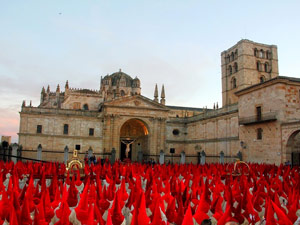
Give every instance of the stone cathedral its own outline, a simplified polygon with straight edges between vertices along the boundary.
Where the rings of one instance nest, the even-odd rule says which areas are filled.
[[[139,155],[143,155],[143,160],[156,159],[161,152],[170,156],[170,151],[179,154],[183,152],[186,156],[186,162],[197,163],[197,155],[205,154],[208,162],[222,153],[228,158],[233,158],[240,152],[244,161],[274,163],[279,164],[290,160],[295,166],[300,164],[300,79],[291,77],[279,76],[277,46],[258,43],[244,39],[221,53],[222,106],[215,105],[213,109],[190,107],[168,106],[163,85],[160,91],[155,87],[153,100],[143,96],[141,92],[141,81],[121,71],[101,77],[99,90],[95,90],[71,88],[71,82],[66,82],[64,88],[57,86],[55,91],[51,91],[49,86],[41,91],[40,105],[35,107],[23,101],[20,116],[19,143],[22,147],[22,156],[36,158],[38,146],[42,147],[41,159],[64,161],[66,154],[71,156],[73,150],[78,149],[82,159],[86,152],[91,152],[97,156],[104,157],[114,151],[116,158],[121,160],[128,158],[132,161],[138,161]]]

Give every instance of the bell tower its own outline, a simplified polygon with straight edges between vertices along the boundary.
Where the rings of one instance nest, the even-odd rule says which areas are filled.
[[[222,105],[224,106],[232,104],[237,103],[238,98],[235,94],[235,92],[253,85],[265,82],[267,80],[274,78],[278,76],[278,64],[277,45],[268,45],[254,42],[246,39],[243,39],[227,50],[223,51],[221,54],[222,85]]]

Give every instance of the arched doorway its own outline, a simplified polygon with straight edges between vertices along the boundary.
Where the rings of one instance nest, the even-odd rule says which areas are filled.
[[[120,130],[120,159],[123,160],[127,158],[133,161],[138,161],[138,152],[143,152],[143,154],[147,153],[148,149],[148,129],[145,123],[142,121],[138,119],[130,119],[123,124]]]
[[[290,160],[291,164],[294,165],[300,165],[300,130],[296,130],[298,131],[293,132],[288,139],[286,148],[287,156],[287,160]]]

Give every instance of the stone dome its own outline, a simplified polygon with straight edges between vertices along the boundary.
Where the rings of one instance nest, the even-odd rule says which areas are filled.
[[[104,77],[104,79],[110,79],[111,81],[111,85],[113,86],[117,86],[118,82],[119,84],[121,80],[125,80],[126,81],[126,85],[127,87],[131,87],[133,82],[132,76],[131,78],[128,74],[127,74],[123,72],[119,71],[120,72],[116,72],[110,75]]]

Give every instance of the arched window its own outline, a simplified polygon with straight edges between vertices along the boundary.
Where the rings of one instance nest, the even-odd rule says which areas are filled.
[[[265,72],[269,72],[269,65],[267,61],[264,65],[264,70]]]
[[[235,52],[235,59],[239,58],[238,57],[238,49],[236,49]]]
[[[234,53],[232,51],[231,56],[231,61],[235,60],[234,59]]]
[[[257,70],[260,71],[261,71],[261,62],[259,61],[257,61],[256,65],[257,63]]]
[[[234,66],[234,72],[237,72],[238,70],[238,65],[235,61]]]
[[[266,52],[266,57],[267,59],[271,59],[272,58],[272,54],[268,49]]]
[[[269,50],[267,50],[266,53],[266,59],[269,59]]]
[[[230,55],[228,53],[227,58],[227,62],[230,62]]]
[[[259,53],[259,57],[262,58],[264,58],[264,52],[262,48]]]
[[[265,82],[265,78],[266,77],[262,76],[260,78],[260,83],[261,83]]]
[[[232,66],[230,64],[228,70],[229,68],[229,73],[231,76],[232,72]]]
[[[229,59],[228,56],[225,56],[225,63],[229,63]]]
[[[121,90],[120,94],[122,95],[120,96],[125,96],[125,91],[123,90]]]
[[[89,110],[88,104],[84,104],[83,107],[84,110]]]
[[[257,57],[258,57],[258,51],[256,47],[254,50],[254,56]]]
[[[236,88],[237,86],[237,82],[235,77],[233,77],[231,81],[231,85],[232,89]]]

